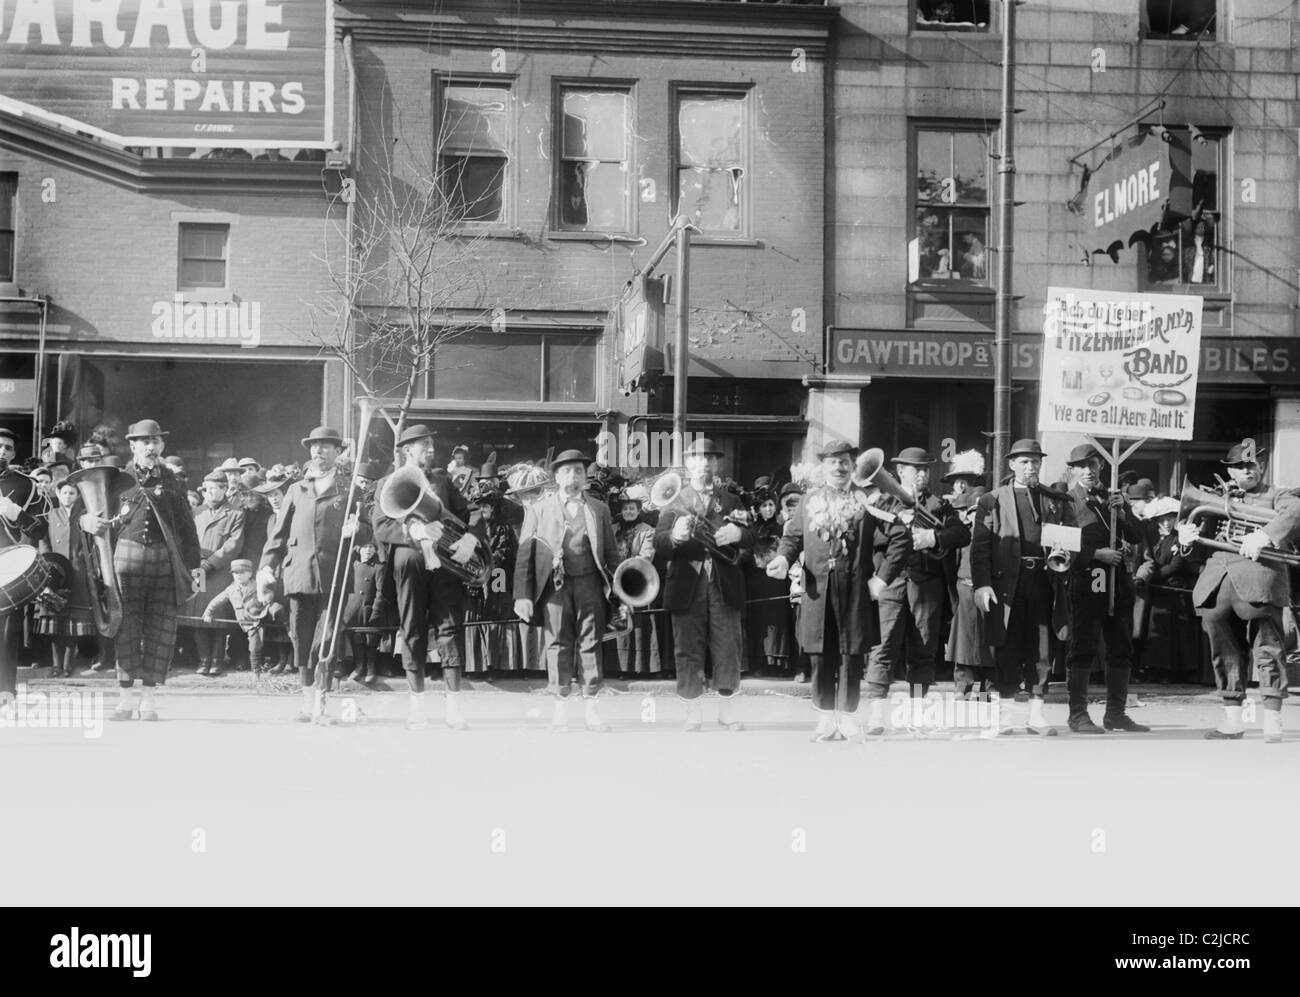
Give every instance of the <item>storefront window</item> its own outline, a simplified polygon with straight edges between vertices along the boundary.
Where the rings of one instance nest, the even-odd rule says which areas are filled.
[[[482,331],[467,334],[438,346],[428,396],[440,400],[467,400],[533,402],[589,402],[595,400],[596,335],[565,333],[501,333]]]

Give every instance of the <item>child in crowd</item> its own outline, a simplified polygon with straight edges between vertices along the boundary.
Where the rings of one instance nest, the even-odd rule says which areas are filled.
[[[216,612],[228,605],[233,609],[237,623],[247,636],[251,668],[255,679],[260,678],[263,662],[264,633],[263,624],[268,618],[277,618],[283,614],[284,608],[278,604],[265,602],[260,598],[253,577],[254,568],[251,560],[240,558],[231,562],[231,569],[234,581],[210,601],[203,614],[204,622],[214,623]]]

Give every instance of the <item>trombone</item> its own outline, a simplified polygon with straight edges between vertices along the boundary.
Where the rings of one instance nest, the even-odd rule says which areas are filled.
[[[689,517],[690,527],[690,538],[700,542],[713,557],[735,567],[739,564],[742,554],[739,548],[729,553],[716,543],[714,529],[702,518],[694,514],[682,512]],[[677,501],[683,488],[682,476],[676,470],[668,470],[657,477],[650,493],[650,503],[661,510],[666,509]],[[731,513],[727,519],[740,525],[747,525],[747,519],[737,519],[739,513]]]
[[[328,688],[329,669],[336,657],[343,612],[344,591],[360,525],[360,502],[357,494],[357,483],[362,462],[360,458],[366,444],[373,406],[369,399],[361,399],[362,417],[352,462],[353,466],[344,508],[344,526],[351,515],[357,517],[356,528],[348,535],[341,535],[325,607],[322,616],[329,628],[327,637],[320,646],[316,666],[316,678],[322,693]],[[358,498],[355,509],[353,509],[354,496]]]

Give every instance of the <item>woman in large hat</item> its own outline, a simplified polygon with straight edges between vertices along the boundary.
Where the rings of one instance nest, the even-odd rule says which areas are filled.
[[[757,483],[752,495],[754,515],[755,546],[752,558],[746,558],[746,590],[748,601],[746,616],[746,638],[750,670],[759,675],[765,669],[774,675],[784,673],[791,667],[793,617],[793,609],[789,599],[790,586],[788,580],[771,578],[766,574],[767,565],[775,555],[784,527],[778,513],[777,495],[766,485]]]
[[[491,581],[484,589],[472,591],[466,609],[466,671],[471,672],[493,670],[517,671],[524,667],[523,641],[519,625],[513,619],[512,583],[518,544],[518,537],[508,515],[504,514],[507,500],[500,487],[500,477],[495,451],[481,467],[478,475],[476,505],[486,534],[487,550],[491,560]],[[487,623],[480,621],[507,621]]]

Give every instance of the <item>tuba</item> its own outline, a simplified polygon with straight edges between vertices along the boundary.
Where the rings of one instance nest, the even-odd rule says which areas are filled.
[[[915,522],[928,529],[938,530],[943,528],[943,524],[919,504],[884,467],[885,459],[884,452],[879,448],[870,448],[857,457],[851,477],[851,484],[861,489],[873,488],[894,498],[912,513]],[[931,559],[942,560],[948,552],[943,547],[936,547],[921,552]]]
[[[430,571],[444,568],[471,587],[484,587],[491,579],[491,564],[484,559],[481,543],[467,563],[461,565],[451,557],[451,547],[467,533],[466,525],[445,508],[432,489],[423,472],[413,466],[405,465],[389,476],[375,499],[384,516],[403,523],[413,518],[424,523],[440,522],[443,527],[442,537],[436,542],[421,541],[426,567]]]
[[[87,574],[93,586],[91,597],[93,619],[100,635],[107,638],[114,637],[121,626],[123,615],[120,586],[114,566],[112,546],[108,536],[89,537],[91,544],[82,544]],[[103,519],[110,519],[109,506],[116,496],[117,484],[123,472],[116,467],[101,465],[75,471],[66,479],[76,487],[87,512]]]
[[[1275,512],[1247,504],[1226,494],[1196,487],[1185,479],[1180,499],[1179,520],[1198,524],[1202,518],[1211,517],[1224,520],[1215,538],[1196,537],[1197,543],[1213,550],[1238,553],[1242,542],[1248,534],[1271,522],[1275,516]],[[1260,554],[1260,560],[1300,567],[1300,553],[1266,548]]]

